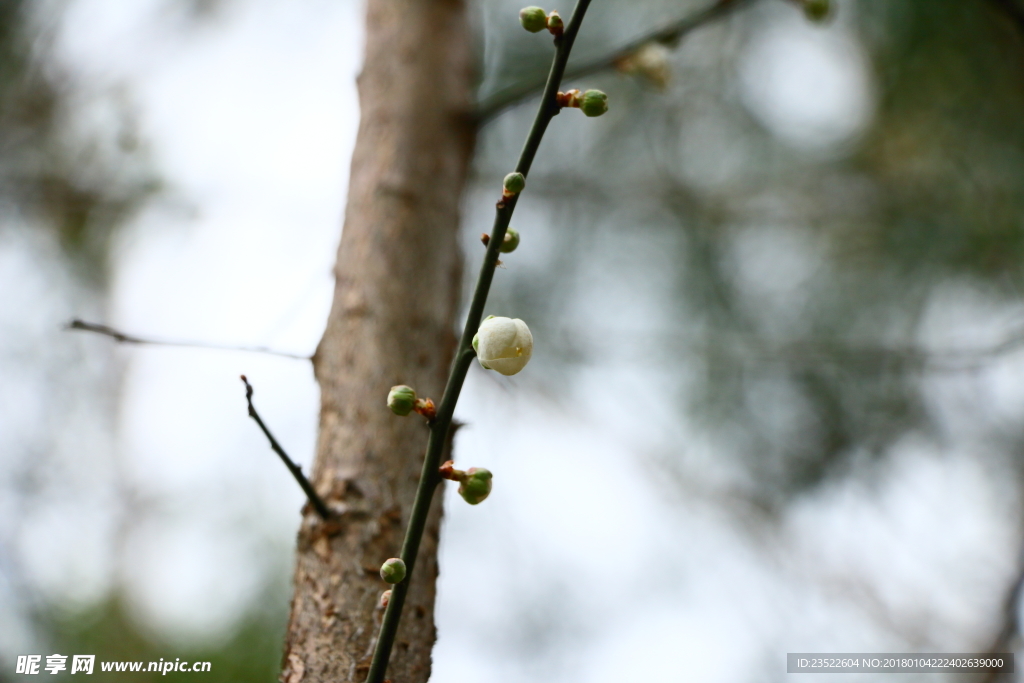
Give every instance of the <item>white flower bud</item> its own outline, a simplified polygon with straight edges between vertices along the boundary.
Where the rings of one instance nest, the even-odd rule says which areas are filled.
[[[482,323],[475,338],[475,345],[479,360],[485,369],[492,369],[506,376],[514,375],[521,371],[529,361],[532,354],[533,340],[530,330],[522,320],[491,316]]]

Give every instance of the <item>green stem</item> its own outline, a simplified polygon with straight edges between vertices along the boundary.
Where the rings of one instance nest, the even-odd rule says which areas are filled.
[[[462,335],[448,381],[435,418],[431,425],[422,471],[401,554],[407,568],[406,579],[392,587],[392,594],[385,611],[366,683],[383,683],[388,662],[394,642],[435,488],[442,479],[439,472],[443,450],[456,406],[466,375],[475,355],[471,342],[479,327],[503,241],[518,199],[517,195],[497,203],[494,223]],[[562,36],[555,38],[556,51],[536,118],[525,143],[515,170],[527,176],[546,129],[552,117],[559,112],[555,97],[564,74],[569,55],[583,19],[591,0],[579,0]]]

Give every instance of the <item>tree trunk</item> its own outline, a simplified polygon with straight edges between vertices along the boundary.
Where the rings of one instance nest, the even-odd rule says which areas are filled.
[[[291,614],[286,641],[282,682],[364,681],[383,614],[377,603],[385,586],[377,573],[383,560],[398,555],[418,481],[428,430],[420,416],[396,417],[384,404],[391,385],[410,384],[419,394],[440,400],[455,345],[454,325],[459,303],[460,257],[457,239],[458,209],[473,145],[471,46],[463,0],[368,0],[365,61],[358,83],[362,116],[352,162],[345,224],[337,258],[335,295],[325,333],[313,360],[322,395],[319,438],[313,483],[329,504],[344,511],[340,523],[327,526],[308,513],[300,531]],[[441,496],[437,496],[419,555],[388,675],[400,683],[427,682],[435,633],[433,618]]]

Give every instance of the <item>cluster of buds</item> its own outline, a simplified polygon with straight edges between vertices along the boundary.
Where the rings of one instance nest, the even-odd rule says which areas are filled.
[[[502,253],[511,253],[518,247],[520,240],[520,235],[514,228],[508,227],[499,250]],[[485,247],[489,245],[490,239],[490,235],[483,233],[481,236],[481,240]]]
[[[405,579],[407,571],[406,566],[403,560],[399,558],[390,558],[383,563],[380,570],[380,576],[386,583],[393,584],[399,583]],[[382,603],[384,599],[382,595]],[[388,598],[391,598],[389,593]]]
[[[515,375],[524,368],[532,356],[533,338],[528,326],[521,320],[502,317],[488,316],[481,324],[473,339],[472,344],[482,368],[493,370],[507,376]]]
[[[638,77],[649,83],[659,90],[664,90],[667,86],[671,76],[669,61],[669,49],[663,44],[651,41],[644,44],[628,55],[617,60],[615,66],[620,72]]]
[[[520,10],[520,22],[524,29],[532,33],[536,33],[546,29],[552,34],[556,36],[562,35],[564,28],[564,23],[558,12],[553,10],[549,14],[542,8],[534,6],[529,6]]]
[[[489,470],[482,468],[470,468],[465,471],[455,469],[453,461],[449,460],[440,467],[439,471],[442,477],[446,479],[459,482],[458,494],[470,505],[477,505],[488,497],[492,489],[492,474]]]
[[[387,405],[395,415],[406,416],[411,412],[415,412],[425,417],[429,420],[433,420],[436,416],[436,407],[431,398],[417,398],[415,390],[407,385],[397,385],[392,387],[388,394]]]
[[[603,92],[598,90],[588,90],[582,93],[575,88],[566,92],[557,92],[556,97],[556,105],[561,108],[578,108],[588,117],[599,117],[608,111],[607,95]]]

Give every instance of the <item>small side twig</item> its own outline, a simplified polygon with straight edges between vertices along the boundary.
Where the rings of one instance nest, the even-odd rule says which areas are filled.
[[[256,422],[267,438],[272,448],[292,474],[314,508],[321,518],[326,521],[334,516],[303,473],[300,466],[291,460],[261,419],[253,404],[252,399],[254,389],[243,374],[241,378],[246,387],[246,397],[248,404],[248,414]]]
[[[673,47],[689,32],[729,13],[746,4],[750,4],[753,0],[717,0],[714,4],[656,30],[641,36],[615,51],[567,69],[564,75],[564,82],[616,67],[647,43],[656,43]],[[513,84],[484,99],[478,104],[476,115],[478,125],[483,125],[506,109],[542,91],[545,85],[545,79],[537,79]]]
[[[73,318],[63,329],[90,332],[100,334],[111,338],[120,343],[143,345],[170,346],[229,351],[237,351],[267,354],[299,360],[311,361],[311,356],[290,353],[276,350],[265,347],[252,347],[223,345],[210,343],[175,340],[162,340],[147,338],[125,333],[103,324],[92,323]]]

